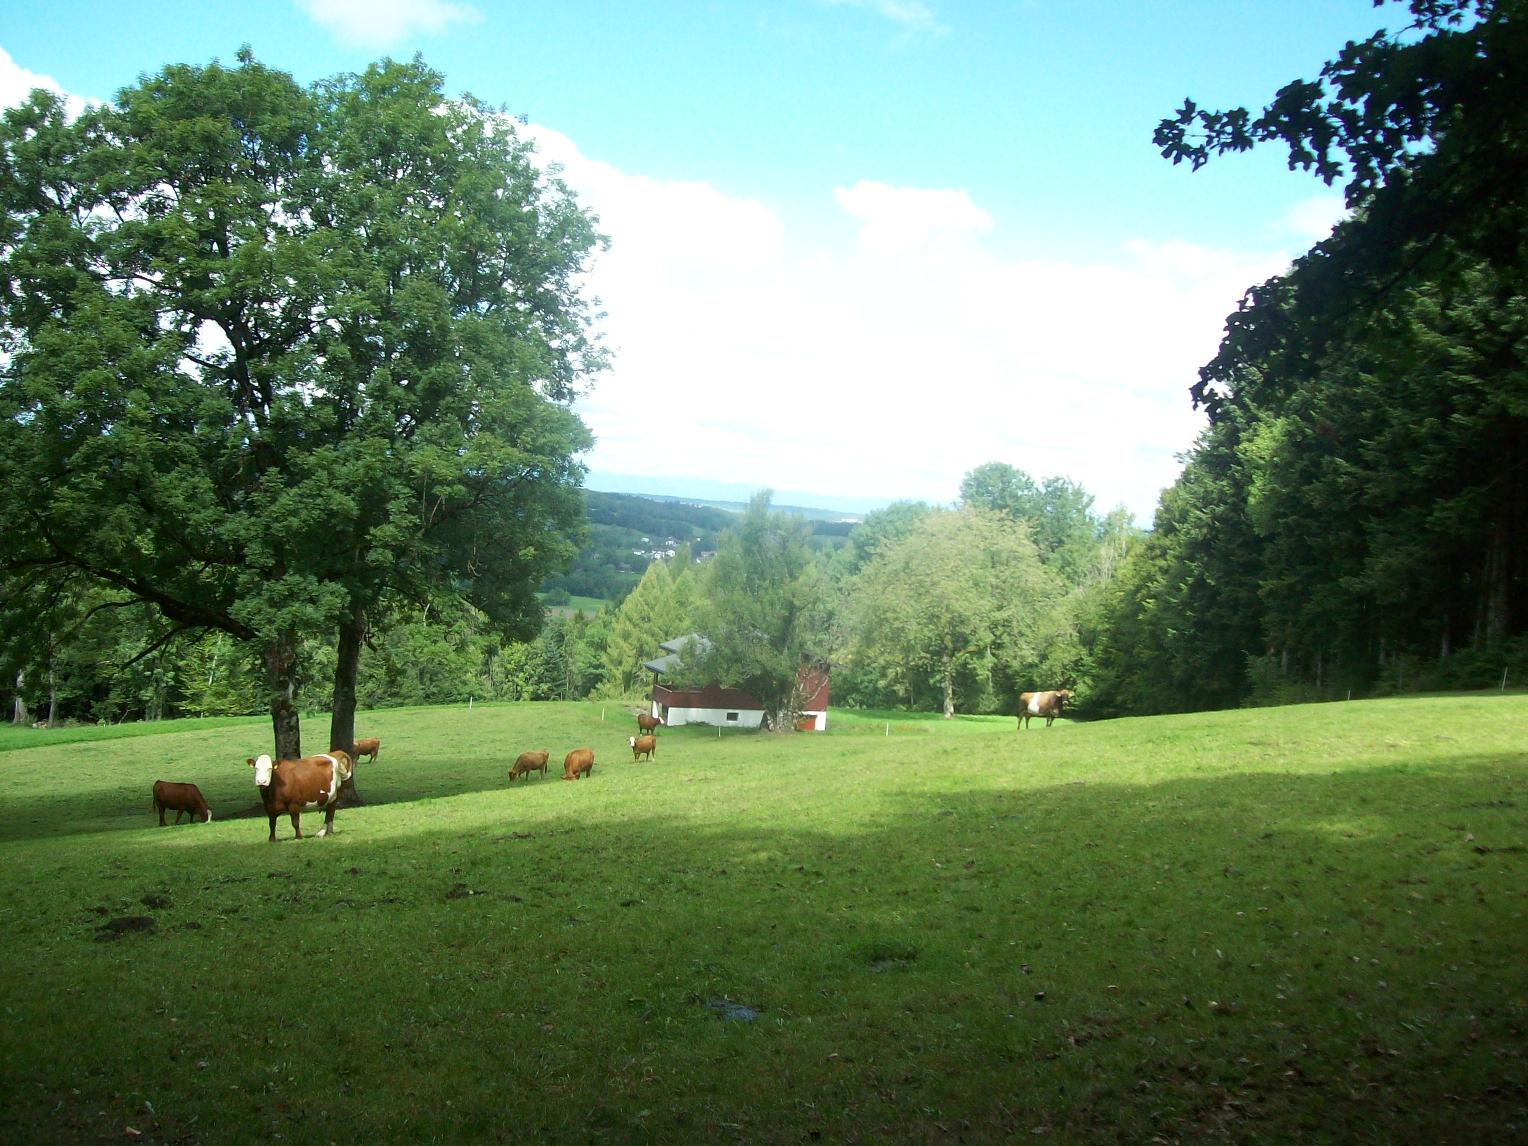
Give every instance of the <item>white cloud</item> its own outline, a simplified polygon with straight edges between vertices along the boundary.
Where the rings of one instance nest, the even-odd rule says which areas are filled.
[[[1184,242],[1134,242],[1107,260],[1080,262],[1000,257],[985,243],[995,219],[961,189],[895,187],[868,181],[820,192],[824,214],[842,224],[844,241],[822,250],[807,248],[772,205],[707,184],[629,173],[583,155],[567,137],[533,124],[524,129],[613,239],[590,273],[589,288],[608,314],[601,327],[617,357],[578,406],[599,441],[585,460],[601,473],[700,477],[771,488],[886,501],[905,498],[951,503],[964,474],[986,461],[1005,461],[1038,477],[1061,475],[1083,484],[1103,510],[1123,503],[1145,524],[1204,420],[1189,407],[1188,388],[1217,348],[1225,319],[1247,287],[1285,269],[1288,252],[1215,250]],[[0,97],[13,104],[34,86],[59,86],[20,68],[0,49]],[[1313,228],[1336,216],[1309,205],[1283,222]]]
[[[473,7],[439,0],[297,0],[298,5],[318,23],[333,33],[346,44],[369,49],[386,48],[416,34],[439,34],[452,24],[476,22],[482,17]]]
[[[34,89],[43,88],[65,96],[65,103],[71,115],[77,115],[86,105],[86,101],[65,92],[60,84],[51,76],[33,72],[18,65],[4,48],[0,46],[0,108],[8,108],[24,103]]]
[[[861,181],[849,188],[836,188],[833,193],[837,202],[861,223],[858,243],[868,253],[893,256],[928,248],[935,238],[947,241],[963,235],[984,233],[993,227],[990,215],[975,205],[965,191],[893,187],[879,182]]]
[[[849,497],[954,501],[963,474],[986,461],[1006,461],[1038,477],[1064,475],[1087,487],[1102,510],[1124,503],[1145,524],[1204,420],[1189,407],[1188,388],[1217,347],[1225,320],[1244,290],[1287,266],[1284,253],[1218,251],[1186,243],[1132,243],[1108,261],[1082,263],[998,258],[981,243],[994,220],[962,190],[898,188],[867,182],[830,193],[858,228],[846,255],[800,249],[777,211],[710,186],[631,175],[582,156],[567,138],[534,126],[529,131],[613,239],[590,279],[609,316],[604,326],[617,358],[579,407],[599,441],[587,460],[592,469],[611,474],[690,476]]]

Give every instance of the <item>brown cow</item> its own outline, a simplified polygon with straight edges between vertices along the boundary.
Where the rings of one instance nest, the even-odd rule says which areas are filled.
[[[656,728],[663,724],[662,718],[657,716],[646,714],[640,714],[636,716],[639,732],[644,734],[655,733]]]
[[[650,761],[654,758],[656,746],[656,737],[651,735],[643,735],[629,738],[629,744],[632,749],[635,763],[645,753]]]
[[[581,748],[570,751],[565,758],[565,765],[564,780],[576,780],[588,775],[592,776],[592,769],[594,762],[594,754],[592,749],[586,748]]]
[[[509,772],[509,780],[512,781],[519,776],[528,774],[539,770],[544,778],[546,774],[549,755],[548,751],[528,751],[520,754]]]
[[[350,755],[355,763],[360,763],[360,756],[370,756],[370,762],[375,762],[380,746],[380,740],[376,738],[367,738],[354,741],[353,751]]]
[[[351,775],[353,764],[349,754],[337,748],[329,752],[295,760],[285,759],[274,763],[269,755],[263,754],[257,758],[247,758],[247,762],[254,770],[254,778],[269,818],[271,843],[276,841],[276,822],[280,814],[289,813],[296,838],[301,840],[300,817],[301,811],[324,808],[326,821],[318,833],[319,838],[331,833],[342,784]]]
[[[165,813],[168,808],[176,811],[175,823],[179,824],[183,814],[190,814],[193,823],[198,816],[205,822],[210,822],[212,818],[209,806],[195,784],[157,780],[153,786],[153,804],[158,813],[160,826],[166,826]]]
[[[1054,719],[1061,714],[1065,705],[1072,700],[1074,693],[1069,690],[1054,690],[1052,691],[1030,692],[1021,693],[1019,698],[1018,727],[1027,729],[1029,720],[1035,716],[1045,716],[1045,726],[1050,727]]]

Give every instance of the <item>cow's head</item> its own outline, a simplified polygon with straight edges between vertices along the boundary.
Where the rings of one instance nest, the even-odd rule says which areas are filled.
[[[629,737],[629,746],[635,749],[636,743],[636,737],[632,736],[634,737]]]
[[[258,788],[268,787],[271,783],[274,769],[274,762],[268,754],[262,754],[256,758],[247,758],[247,762],[254,770],[254,777],[255,783]]]

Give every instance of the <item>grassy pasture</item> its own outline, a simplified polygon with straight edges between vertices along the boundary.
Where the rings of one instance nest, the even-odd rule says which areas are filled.
[[[779,737],[665,728],[654,763],[633,764],[625,739],[635,724],[619,706],[543,704],[368,712],[356,731],[382,737],[380,760],[357,769],[366,807],[340,810],[333,838],[267,842],[245,758],[269,747],[264,722],[181,722],[159,734],[85,738],[25,729],[0,744],[0,1139],[9,1142],[501,1141],[596,1142],[1026,1141],[1493,1142],[1528,1138],[1528,696],[1480,694],[1013,729],[1013,720],[833,714],[829,733]],[[149,806],[155,778],[196,781],[214,809],[214,823],[159,828]],[[505,781],[519,750],[596,748],[592,779]]]
[[[589,616],[595,615],[611,603],[607,599],[574,595],[570,597],[569,603],[562,605],[548,606],[549,611],[554,615],[564,617],[570,617],[577,613],[582,612]]]

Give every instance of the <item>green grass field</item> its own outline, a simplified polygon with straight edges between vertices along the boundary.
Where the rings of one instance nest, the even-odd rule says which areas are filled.
[[[773,736],[666,728],[654,763],[632,763],[626,709],[595,704],[507,705],[362,713],[357,733],[382,737],[380,760],[356,771],[366,806],[340,810],[333,838],[295,840],[284,818],[271,846],[244,758],[270,748],[266,721],[180,722],[160,729],[16,730],[0,741],[1,1139],[7,1142],[1078,1142],[1498,1142],[1528,1140],[1528,696],[1469,695],[1014,728],[1012,720],[833,713],[828,734]],[[196,781],[214,809],[214,823],[158,828],[149,795],[156,778]],[[505,781],[519,750],[596,748],[592,779]],[[313,750],[328,720],[305,722]]]
[[[607,599],[582,596],[572,596],[568,604],[547,607],[552,616],[570,617],[579,612],[592,617],[610,604]]]

